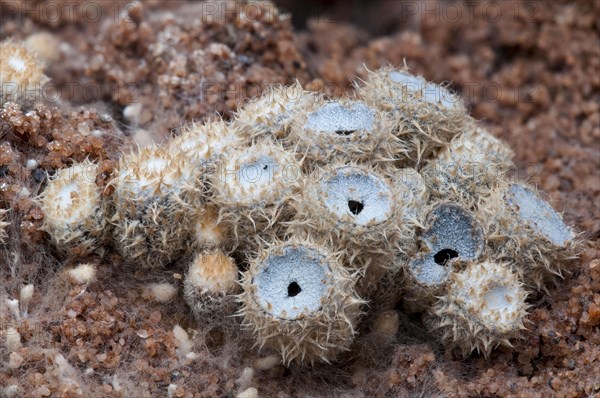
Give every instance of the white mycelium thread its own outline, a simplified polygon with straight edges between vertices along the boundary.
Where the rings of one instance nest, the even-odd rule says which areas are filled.
[[[342,221],[350,221],[356,225],[364,226],[379,223],[388,219],[392,212],[392,205],[393,201],[391,189],[386,183],[375,175],[370,173],[366,173],[361,170],[350,167],[344,167],[337,170],[333,175],[322,181],[319,193],[328,210]]]
[[[573,239],[573,234],[553,208],[546,202],[541,199],[533,192],[524,186],[517,184],[512,184],[509,190],[507,200],[509,204],[518,206],[518,214],[522,221],[526,223],[532,229],[546,238],[552,243],[561,246]]]
[[[263,267],[255,277],[254,282],[257,288],[256,296],[264,310],[276,317],[284,319],[294,319],[305,313],[310,313],[320,309],[328,288],[328,265],[325,258],[314,249],[299,247],[285,247],[280,254],[271,254],[263,263]]]

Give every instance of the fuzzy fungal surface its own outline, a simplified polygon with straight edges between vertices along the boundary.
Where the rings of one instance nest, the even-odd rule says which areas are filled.
[[[293,361],[304,363],[313,363],[317,361],[330,362],[351,346],[363,302],[353,289],[357,279],[343,267],[339,260],[339,254],[328,251],[308,242],[289,242],[279,242],[262,248],[257,257],[251,261],[250,267],[242,280],[243,293],[238,297],[243,306],[240,313],[243,317],[243,324],[253,332],[258,347],[269,347],[280,351],[283,362],[287,364]]]
[[[449,21],[406,12],[400,2],[343,3],[337,15],[360,14],[367,32],[341,20],[311,19],[300,33],[292,30],[292,19],[267,2],[135,1],[126,5],[82,0],[81,5],[102,11],[98,24],[73,12],[73,1],[57,0],[52,3],[0,0],[0,271],[0,365],[0,397],[271,397],[538,396],[581,397],[600,394],[600,260],[598,121],[598,4],[591,2],[472,2],[449,5],[463,8],[469,20]],[[48,19],[51,7],[72,18]],[[501,10],[498,23],[480,10]]]
[[[485,264],[491,273],[495,264],[519,256],[510,266],[517,277],[507,279],[506,289],[521,289],[522,280],[534,290],[543,289],[550,274],[561,274],[568,259],[576,257],[574,235],[551,206],[523,184],[506,182],[505,173],[512,165],[510,148],[481,128],[475,127],[458,100],[445,89],[403,70],[384,69],[371,73],[368,80],[358,87],[358,99],[327,98],[300,90],[299,86],[279,87],[250,103],[249,110],[239,110],[232,121],[216,120],[190,124],[181,134],[160,145],[145,146],[122,156],[104,196],[94,180],[72,179],[95,165],[87,161],[59,171],[41,196],[46,228],[60,251],[74,245],[77,253],[102,255],[111,246],[133,268],[159,270],[188,262],[183,295],[197,321],[206,324],[238,314],[260,348],[277,351],[284,364],[330,362],[349,350],[360,323],[363,302],[381,310],[398,306],[410,313],[429,313],[435,309],[473,313],[473,304],[455,304],[466,296],[456,279],[476,275],[463,269],[465,264]],[[461,348],[464,355],[476,350],[488,355],[491,348],[518,334],[492,331],[481,338],[479,326],[460,324],[460,313],[450,327],[460,335],[439,334],[440,342],[451,348],[450,341],[469,341]],[[490,292],[490,307],[506,305]],[[377,88],[392,90],[379,97],[367,94]],[[244,288],[237,302],[232,298],[238,282]],[[408,147],[425,149],[414,158]],[[301,100],[288,98],[298,91],[307,97]],[[110,230],[111,241],[104,242],[101,235]],[[443,304],[445,297],[455,297],[450,305]]]
[[[104,211],[101,190],[96,184],[96,178],[98,165],[87,160],[71,167],[58,170],[56,174],[49,178],[47,186],[39,199],[40,207],[45,215],[43,229],[49,233],[57,249],[74,257],[87,255],[99,248],[104,242],[106,236],[108,224]]]
[[[200,253],[191,261],[185,279],[183,293],[186,301],[190,307],[195,318],[201,323],[206,323],[223,314],[231,313],[235,308],[235,295],[239,289],[238,280],[238,271],[234,260],[220,251],[214,250]]]
[[[44,73],[44,65],[40,58],[23,43],[11,40],[7,40],[0,43],[0,103],[4,103],[10,101],[18,103],[26,107],[29,107],[42,98],[42,94],[43,86],[50,80]]]
[[[545,289],[548,284],[554,283],[555,277],[571,272],[571,266],[581,249],[573,231],[562,219],[559,213],[552,208],[540,195],[535,188],[517,181],[511,181],[503,184],[493,191],[488,200],[484,202],[480,213],[489,220],[488,233],[490,240],[490,245],[502,258],[513,259],[519,265],[518,269],[523,275],[524,281],[534,289]]]
[[[463,271],[453,274],[446,292],[430,309],[426,322],[432,329],[441,334],[441,339],[449,346],[457,346],[465,356],[475,349],[488,357],[491,349],[500,344],[510,345],[508,339],[524,328],[524,321],[527,314],[526,291],[519,279],[508,264],[496,263],[486,261],[479,263],[469,262]]]

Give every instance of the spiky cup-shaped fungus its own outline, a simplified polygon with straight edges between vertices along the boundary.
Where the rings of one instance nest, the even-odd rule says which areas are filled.
[[[577,258],[578,244],[573,231],[564,222],[559,214],[544,200],[538,194],[535,189],[519,181],[503,185],[495,190],[480,210],[482,219],[486,219],[489,225],[488,240],[493,251],[501,258],[515,262],[526,284],[538,290],[545,288],[546,283],[554,277],[566,271],[570,261]]]
[[[420,237],[421,250],[406,264],[404,255],[396,258],[405,265],[405,297],[407,309],[419,311],[428,307],[447,282],[453,271],[453,264],[458,260],[466,261],[478,259],[484,251],[485,243],[483,230],[479,222],[471,212],[456,203],[441,203],[432,206],[425,219],[425,229]]]
[[[456,136],[462,133],[472,122],[460,98],[452,93],[445,87],[426,81],[423,77],[414,75],[407,70],[397,70],[390,68],[383,68],[370,73],[365,83],[357,86],[357,91],[367,104],[371,104],[390,114],[393,120],[401,121],[395,132],[397,136],[404,144],[408,153],[408,158],[402,164],[418,168],[422,165]]]
[[[361,313],[361,306],[364,302],[358,297],[354,290],[356,277],[345,270],[340,261],[339,255],[309,241],[302,241],[295,238],[287,242],[277,241],[261,247],[256,256],[250,262],[250,268],[243,274],[242,283],[243,291],[238,298],[244,307],[240,310],[244,326],[252,331],[256,340],[256,346],[273,348],[280,353],[285,364],[292,362],[311,363],[318,361],[328,362],[335,359],[337,355],[349,349],[356,332],[355,326]]]
[[[335,159],[351,159],[357,161],[369,161],[373,164],[381,163],[386,164],[406,155],[404,145],[393,133],[395,122],[385,113],[358,100],[352,99],[338,99],[326,100],[321,97],[309,103],[305,112],[297,114],[292,123],[289,137],[285,140],[288,146],[292,147],[307,158],[309,166],[316,166],[326,164]]]
[[[401,224],[402,208],[395,200],[396,191],[391,181],[376,173],[366,166],[334,164],[321,170],[316,170],[302,181],[301,196],[296,197],[295,207],[297,216],[290,226],[288,233],[307,236],[313,236],[325,241],[330,246],[343,251],[345,264],[355,268],[361,268],[365,265],[363,260],[367,261],[378,255],[390,255],[401,242],[402,233],[406,232]]]
[[[293,119],[300,113],[305,112],[312,102],[316,101],[318,97],[314,93],[304,90],[298,82],[290,86],[276,86],[268,88],[262,96],[249,102],[241,109],[236,113],[235,118],[231,121],[230,126],[238,131],[242,137],[248,140],[253,141],[267,137],[283,138],[287,136]]]
[[[456,347],[466,356],[474,350],[483,353],[487,358],[492,349],[499,344],[510,345],[509,339],[515,336],[523,328],[528,306],[525,301],[527,294],[517,274],[513,272],[510,265],[487,261],[481,263],[469,262],[463,271],[452,274],[445,294],[440,297],[425,317],[425,324],[438,333],[441,341],[449,348]]]
[[[163,266],[174,260],[186,249],[187,241],[192,233],[191,208],[199,202],[202,197],[204,189],[198,168],[184,157],[171,155],[168,150],[151,145],[121,158],[117,177],[109,183],[114,187],[113,199],[115,210],[111,221],[114,226],[113,239],[117,251],[128,260],[134,261],[143,267]]]
[[[221,250],[198,253],[191,263],[184,280],[184,297],[196,319],[200,322],[204,322],[233,314],[236,307],[236,294],[239,290],[237,266],[232,258],[225,255]]]
[[[401,222],[404,203],[395,200],[398,194],[393,182],[366,166],[333,164],[322,171],[316,170],[302,182],[301,195],[295,198],[296,218],[291,222],[287,234],[312,237],[342,252],[344,265],[352,269],[361,271],[362,277],[357,288],[361,297],[367,297],[378,281],[386,272],[392,272],[394,253],[403,250],[403,245],[409,243],[411,237],[410,228]]]
[[[9,101],[17,102],[27,107],[31,106],[36,101],[41,100],[41,91],[43,87],[50,79],[43,72],[44,66],[33,53],[28,50],[23,44],[12,40],[6,40],[0,43],[0,104]]]
[[[223,153],[216,163],[215,173],[210,176],[211,200],[219,209],[218,223],[231,232],[233,238],[240,247],[249,249],[261,239],[277,233],[276,229],[281,227],[281,222],[290,219],[292,210],[288,203],[290,197],[296,194],[301,167],[294,154],[282,148],[280,144],[265,140],[255,143],[249,147],[244,146],[232,147]]]
[[[89,254],[98,248],[104,239],[107,225],[105,215],[105,207],[103,203],[101,189],[96,185],[97,165],[89,160],[85,160],[68,168],[57,170],[56,174],[48,179],[48,185],[38,199],[44,215],[43,229],[50,234],[52,240],[58,251],[65,255],[78,256]]]
[[[491,191],[503,180],[506,172],[514,165],[512,161],[513,152],[507,145],[481,128],[475,128],[455,137],[447,147],[441,150],[438,156],[426,165],[421,172],[433,197],[438,199],[455,200],[470,208],[475,208],[482,198],[490,195]]]

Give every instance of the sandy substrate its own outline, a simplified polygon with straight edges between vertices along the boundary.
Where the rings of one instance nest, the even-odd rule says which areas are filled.
[[[0,208],[9,209],[9,240],[0,250],[0,327],[0,341],[18,331],[21,347],[0,346],[0,397],[16,389],[15,397],[114,397],[231,397],[254,386],[262,397],[336,396],[340,397],[471,396],[589,397],[600,393],[600,72],[598,2],[479,2],[468,9],[463,2],[442,3],[381,1],[366,9],[334,5],[329,14],[313,15],[303,31],[294,29],[290,19],[271,4],[245,9],[238,3],[215,9],[199,3],[147,1],[127,9],[125,2],[62,1],[40,2],[1,0],[0,38],[25,39],[45,57],[47,74],[61,97],[49,95],[31,110],[7,103],[0,110]],[[400,315],[401,326],[390,349],[379,353],[367,333],[339,363],[308,368],[276,366],[262,371],[250,339],[229,322],[196,325],[179,294],[163,302],[149,288],[156,283],[182,286],[180,267],[149,274],[123,265],[121,258],[110,252],[104,257],[65,259],[55,254],[40,226],[44,216],[32,198],[43,189],[47,172],[90,157],[103,165],[95,181],[102,187],[110,176],[119,154],[133,145],[163,140],[187,121],[230,116],[240,105],[272,84],[300,82],[311,88],[342,94],[351,88],[350,79],[387,64],[405,65],[433,81],[446,82],[463,96],[472,114],[515,149],[517,168],[514,173],[547,192],[554,206],[581,235],[584,251],[569,275],[546,293],[530,297],[531,309],[527,329],[511,348],[496,349],[488,360],[475,354],[464,360],[438,346],[416,318]],[[32,282],[37,290],[18,321],[4,301]],[[64,271],[80,263],[97,264],[97,279],[86,286],[71,283]],[[51,18],[49,4],[61,11],[62,18]],[[358,14],[363,27],[344,20]],[[181,325],[194,345],[187,347],[185,335],[175,325]],[[226,9],[248,12],[244,19]]]

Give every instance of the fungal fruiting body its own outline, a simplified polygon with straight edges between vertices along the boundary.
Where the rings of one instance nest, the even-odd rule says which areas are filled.
[[[295,154],[284,149],[281,145],[267,141],[261,141],[249,146],[234,146],[225,151],[216,163],[215,171],[210,177],[210,201],[219,205],[219,223],[232,232],[237,246],[251,245],[255,243],[259,236],[264,237],[275,232],[273,228],[280,227],[280,223],[290,218],[289,197],[295,194],[300,172],[300,163],[295,159]]]
[[[493,250],[498,253],[501,258],[514,261],[527,285],[539,290],[545,288],[546,282],[556,275],[562,275],[571,260],[575,259],[578,249],[573,231],[565,224],[561,217],[546,201],[541,198],[535,189],[519,182],[512,182],[498,187],[482,207],[481,212],[483,216],[489,223],[488,239]]]
[[[471,212],[456,203],[440,203],[433,206],[427,215],[425,223],[425,228],[420,237],[421,249],[405,266],[406,280],[405,284],[407,304],[419,310],[428,305],[441,290],[453,272],[453,263],[459,260],[465,261],[478,259],[482,255],[485,245],[483,230],[480,224]],[[401,256],[399,261],[403,261]]]
[[[383,68],[370,73],[364,84],[357,86],[357,91],[366,103],[393,115],[392,119],[396,121],[398,128],[394,130],[398,137],[404,144],[407,151],[407,159],[401,159],[401,164],[419,168],[455,137],[463,132],[473,123],[459,97],[450,92],[447,88],[427,81],[422,77],[411,74],[408,70],[397,70],[390,68]]]
[[[240,314],[243,318],[243,324],[253,332],[258,346],[271,348],[279,352],[285,365],[291,362],[312,363],[318,360],[328,362],[335,359],[341,352],[348,350],[356,332],[355,328],[363,302],[354,292],[355,278],[345,270],[339,260],[339,255],[310,242],[295,239],[287,242],[276,241],[261,248],[256,257],[251,260],[249,269],[244,274],[241,282],[243,290],[239,297],[242,307]]]
[[[314,166],[326,164],[337,159],[351,159],[357,161],[369,161],[373,164],[380,163],[391,163],[398,157],[406,156],[404,145],[393,133],[394,123],[387,114],[356,99],[344,99],[326,100],[322,98],[318,98],[309,103],[304,113],[298,113],[292,123],[289,136],[286,140],[287,144],[306,157],[310,166]]]
[[[236,114],[229,126],[240,132],[241,136],[250,141],[255,141],[263,138],[272,139],[273,137],[280,138],[286,137],[289,133],[290,126],[293,120],[300,112],[304,112],[307,106],[318,98],[311,92],[304,90],[300,84],[298,83],[289,86],[276,86],[268,88],[262,96],[249,102],[240,110]]]
[[[573,232],[535,190],[519,182],[511,182],[504,176],[512,164],[512,152],[506,145],[475,124],[458,98],[447,89],[403,70],[384,69],[370,73],[367,81],[357,87],[357,96],[334,99],[304,91],[299,84],[288,87],[277,86],[239,111],[231,122],[219,120],[191,124],[164,145],[142,148],[122,157],[115,177],[108,186],[112,196],[103,200],[94,174],[81,185],[73,176],[81,172],[81,164],[59,172],[41,197],[46,229],[58,247],[76,255],[94,251],[111,223],[112,246],[129,262],[140,267],[162,267],[195,253],[186,275],[184,295],[199,322],[236,311],[235,296],[244,325],[253,330],[257,345],[278,351],[284,363],[331,361],[351,346],[364,302],[377,312],[395,309],[400,303],[406,311],[424,313],[430,327],[441,330],[441,341],[466,353],[476,348],[487,354],[492,347],[514,335],[523,324],[525,294],[521,283],[532,289],[543,290],[550,275],[563,273],[578,248]],[[0,240],[6,235],[0,222]]]
[[[392,182],[383,176],[376,173],[367,166],[334,164],[322,170],[316,170],[303,182],[299,202],[295,203],[297,217],[290,223],[289,234],[313,237],[342,252],[344,265],[352,269],[361,270],[364,277],[360,283],[361,296],[371,288],[393,263],[387,260],[392,253],[396,252],[410,234],[409,230],[400,221],[403,207],[395,200],[396,192]]]
[[[504,179],[504,175],[513,165],[512,159],[513,153],[509,147],[486,131],[480,128],[476,128],[454,138],[449,145],[440,151],[439,155],[424,167],[421,172],[433,197],[440,199],[452,199],[464,204],[467,208],[475,208],[478,202],[490,194],[492,190]]]
[[[10,40],[6,40],[0,43],[0,104],[9,101],[13,101],[28,106],[41,97],[40,92],[42,88],[49,80],[43,73],[44,66],[33,53],[28,50],[23,44]]]
[[[198,249],[201,250],[216,248],[225,248],[230,240],[230,231],[221,223],[219,221],[218,209],[210,205],[205,205],[196,208],[192,212],[192,220],[195,238],[194,241]]]
[[[105,217],[101,189],[96,185],[97,165],[89,160],[85,160],[68,168],[57,170],[56,174],[49,178],[47,186],[39,198],[40,206],[44,214],[44,222],[43,229],[49,233],[55,246],[61,253],[75,256],[89,254],[99,247],[105,236],[107,222]]]
[[[166,145],[166,149],[171,157],[182,157],[192,166],[208,171],[208,163],[215,160],[227,147],[238,144],[242,140],[238,131],[232,128],[221,120],[216,120],[203,123],[190,123],[185,127],[180,135],[171,139]]]
[[[138,150],[122,158],[119,165],[118,176],[111,181],[113,188],[114,215],[111,221],[114,227],[113,234],[113,241],[116,248],[123,257],[143,267],[163,266],[176,259],[185,251],[188,239],[192,233],[192,226],[189,208],[202,196],[203,184],[197,168],[184,157],[171,155],[166,148],[152,146]]]
[[[234,260],[219,250],[198,253],[190,264],[184,282],[184,296],[196,319],[200,322],[230,315],[235,312],[236,304],[235,294],[238,293],[238,271]]]
[[[448,347],[457,347],[465,356],[474,350],[482,353],[487,357],[492,349],[499,344],[510,345],[509,339],[522,329],[528,306],[525,301],[527,294],[517,275],[508,264],[487,261],[483,262],[468,262],[464,270],[452,274],[446,291],[428,312],[425,323],[439,334],[442,342]]]

